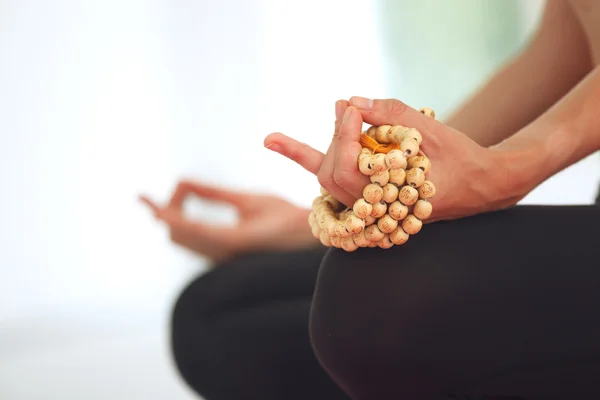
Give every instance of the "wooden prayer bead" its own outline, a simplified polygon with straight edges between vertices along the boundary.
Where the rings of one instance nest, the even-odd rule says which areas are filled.
[[[389,182],[394,184],[399,187],[401,187],[405,182],[406,176],[406,172],[403,168],[398,170],[390,170],[389,173],[390,175]]]
[[[365,225],[366,227],[374,224],[377,222],[377,218],[374,217],[370,215],[368,215],[365,219]]]
[[[331,239],[330,235],[326,234],[328,233],[324,231],[321,231],[319,239],[320,239],[320,241],[324,246],[329,247],[331,246]]]
[[[386,154],[386,164],[390,170],[406,169],[407,165],[407,160],[402,151],[400,150],[392,150]]]
[[[435,113],[432,109],[427,107],[423,107],[418,111],[425,115],[431,118],[435,118]]]
[[[382,200],[388,204],[392,203],[397,200],[399,192],[399,190],[397,186],[392,183],[389,183],[384,186],[383,187],[383,193]]]
[[[370,126],[367,131],[367,135],[373,138],[375,138],[376,133],[377,129],[377,126]]]
[[[320,188],[320,192],[322,196],[328,196],[329,194],[329,193],[325,188],[321,187]]]
[[[396,220],[401,220],[403,219],[408,215],[409,209],[406,205],[402,204],[400,201],[396,201],[394,202],[388,206],[388,214],[393,218]]]
[[[391,128],[388,135],[392,137],[392,142],[401,143],[404,138],[405,133],[409,128],[400,125],[396,125]]]
[[[321,229],[316,225],[312,227],[311,231],[313,235],[316,239],[320,239]]]
[[[365,199],[357,199],[353,206],[353,210],[356,216],[364,220],[367,216],[371,214],[372,209],[372,205],[364,200]]]
[[[371,157],[373,156],[367,155],[360,159],[358,163],[359,170],[363,175],[368,176],[375,174],[375,170],[372,166],[371,161]]]
[[[389,182],[389,176],[390,174],[388,170],[384,170],[384,171],[376,173],[370,176],[370,181],[379,185],[383,187],[384,186]]]
[[[400,149],[405,153],[407,158],[409,158],[418,154],[419,149],[419,145],[412,139],[404,139],[400,144]]]
[[[424,183],[425,179],[425,174],[422,169],[418,168],[412,168],[407,172],[406,177],[406,182],[410,185],[416,188],[418,188]]]
[[[422,226],[422,221],[412,214],[410,214],[403,220],[401,225],[403,230],[410,235],[412,235],[416,234],[421,230]]]
[[[410,186],[404,186],[400,189],[399,196],[399,200],[404,204],[408,206],[412,205],[418,200],[419,196],[418,190]]]
[[[335,236],[336,235],[335,230],[337,226],[337,220],[334,218],[330,220],[327,220],[326,224],[323,230],[329,235],[331,236]]]
[[[391,142],[389,141],[388,132],[390,131],[391,127],[390,125],[382,125],[378,127],[377,128],[375,134],[375,140],[377,140],[377,142],[385,144]]]
[[[436,194],[436,190],[435,186],[431,181],[427,180],[420,186],[419,190],[419,194],[420,198],[424,199],[428,199],[433,198]]]
[[[382,239],[385,235],[378,227],[376,223],[365,228],[365,236],[368,240],[377,242],[378,241]]]
[[[367,185],[366,185],[363,191],[363,198],[368,202],[372,204],[378,203],[382,198],[383,194],[383,189],[379,185],[372,183]]]
[[[409,238],[409,234],[405,232],[402,228],[402,227],[398,226],[394,231],[389,234],[389,237],[393,244],[397,245],[401,245],[407,242]]]
[[[419,168],[423,170],[426,175],[429,171],[431,167],[431,163],[429,159],[425,156],[423,155],[418,155],[408,160],[408,168]]]
[[[382,248],[383,249],[388,249],[392,247],[393,247],[394,243],[390,241],[389,235],[385,235],[383,239],[381,239],[378,243],[378,247]]]
[[[359,233],[353,235],[353,239],[355,243],[356,244],[360,247],[367,247],[370,243],[371,241],[367,239],[365,235],[365,231],[364,230]]]
[[[398,221],[390,216],[391,215],[387,214],[383,216],[378,220],[377,225],[380,231],[384,233],[390,233],[397,228],[398,224]]]
[[[343,238],[351,236],[351,234],[346,228],[346,226],[345,221],[341,220],[342,221],[337,221],[335,229],[335,233],[337,237],[339,237]]]
[[[416,142],[417,145],[420,146],[422,142],[422,136],[420,132],[416,129],[415,128],[411,128],[406,131],[404,135],[404,139],[411,139]]]
[[[385,154],[381,153],[378,153],[371,156],[370,160],[372,168],[374,169],[376,173],[386,171],[387,167],[385,160]]]
[[[317,223],[317,219],[314,211],[311,211],[308,218],[309,225],[312,227],[313,226]]]
[[[373,248],[378,247],[378,242],[372,241],[371,240],[368,246],[369,248]]]
[[[358,249],[358,245],[354,242],[353,238],[350,236],[351,237],[346,237],[341,240],[341,245],[344,250],[348,252],[352,252]]]
[[[419,199],[414,205],[412,210],[414,215],[421,220],[425,220],[425,219],[429,218],[432,212],[432,206],[430,202],[422,199]]]
[[[345,224],[346,230],[352,234],[360,233],[364,228],[365,226],[364,220],[352,213],[348,215],[345,221]]]
[[[340,237],[334,236],[330,238],[332,239],[331,240],[332,246],[337,248],[341,248],[341,242],[342,238]]]
[[[359,162],[362,158],[370,156],[373,154],[371,150],[366,148],[363,148],[359,154],[358,158]]]
[[[388,205],[381,201],[377,203],[373,203],[373,208],[371,214],[370,214],[372,217],[379,218],[386,214],[387,210],[387,206]]]

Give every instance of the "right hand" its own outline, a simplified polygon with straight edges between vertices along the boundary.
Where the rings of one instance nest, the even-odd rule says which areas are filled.
[[[151,208],[155,217],[167,225],[173,242],[217,262],[223,261],[243,252],[266,250],[286,250],[302,248],[320,244],[312,235],[308,222],[310,210],[304,209],[276,196],[237,192],[185,180],[178,184],[168,204],[161,206],[145,196],[140,196],[140,200]],[[227,203],[235,207],[238,213],[238,222],[235,226],[213,225],[189,219],[182,210],[184,201],[190,194],[209,200]]]

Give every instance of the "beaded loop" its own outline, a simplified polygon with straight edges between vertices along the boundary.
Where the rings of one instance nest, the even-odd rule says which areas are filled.
[[[369,126],[361,135],[360,142],[363,147],[357,159],[358,170],[364,175],[370,177],[370,182],[363,190],[363,198],[358,199],[351,207],[347,207],[329,194],[324,188],[320,188],[321,195],[314,200],[308,222],[314,236],[326,247],[336,247],[348,252],[355,252],[358,248],[375,247],[386,249],[406,243],[410,237],[416,234],[422,229],[423,223],[432,213],[432,204],[428,201],[436,195],[436,187],[427,177],[432,163],[420,149],[423,138],[418,129],[394,125]],[[432,119],[436,116],[431,108],[423,108],[419,111]]]

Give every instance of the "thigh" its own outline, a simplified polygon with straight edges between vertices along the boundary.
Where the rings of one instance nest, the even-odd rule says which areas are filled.
[[[325,250],[318,248],[291,252],[274,252],[247,254],[219,266],[195,280],[186,288],[178,300],[172,318],[172,347],[175,361],[180,373],[187,383],[204,398],[208,400],[258,399],[301,399],[346,400],[347,396],[329,377],[316,360],[308,339],[308,316],[318,269]]]
[[[320,361],[333,377],[356,399],[435,398],[440,395],[490,395],[521,396],[526,399],[580,398],[600,398],[600,311],[600,207],[586,206],[569,207],[521,206],[509,210],[453,221],[427,225],[404,245],[390,249],[360,249],[354,254],[332,249],[327,255],[320,270],[311,317],[311,336]]]

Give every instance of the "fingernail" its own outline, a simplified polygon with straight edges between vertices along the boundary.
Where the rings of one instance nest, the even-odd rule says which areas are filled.
[[[366,98],[362,97],[353,97],[353,103],[357,108],[362,109],[371,109],[373,106],[373,100],[371,99]]]
[[[267,149],[280,153],[282,150],[281,146],[275,143],[270,143],[270,144],[265,146]]]
[[[352,112],[352,107],[348,107],[345,112],[343,117],[342,124],[344,124],[349,118]]]
[[[336,120],[340,120],[342,117],[342,103],[338,101],[337,103],[336,101],[335,108]]]

